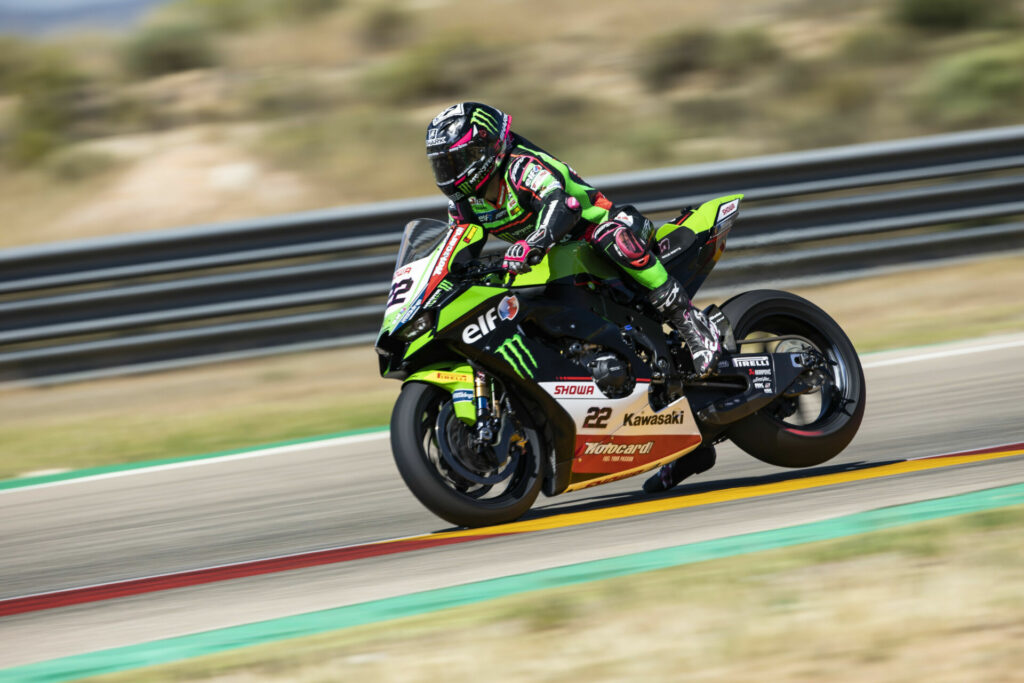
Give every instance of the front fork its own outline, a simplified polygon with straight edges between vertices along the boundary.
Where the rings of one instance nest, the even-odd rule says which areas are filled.
[[[455,416],[474,429],[474,439],[477,445],[492,445],[497,435],[500,423],[500,405],[494,401],[492,383],[486,374],[466,364],[454,366],[450,364],[436,364],[423,369],[410,375],[406,381],[417,381],[435,385],[451,394]]]
[[[476,371],[474,379],[474,402],[476,409],[476,430],[474,439],[477,446],[492,445],[495,440],[500,421],[500,407],[493,399],[493,389],[487,375],[481,371]]]

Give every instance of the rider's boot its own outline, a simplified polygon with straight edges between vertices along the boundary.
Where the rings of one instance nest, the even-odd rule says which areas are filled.
[[[671,277],[666,283],[650,292],[649,301],[656,308],[666,321],[680,332],[693,359],[696,375],[700,378],[707,377],[716,366],[721,353],[721,335],[718,329],[704,313],[693,307],[686,293],[677,280]]]
[[[648,493],[654,493],[669,490],[687,477],[709,470],[716,463],[716,452],[713,445],[701,445],[696,449],[676,460],[661,467],[656,473],[646,480],[643,486],[643,490]]]

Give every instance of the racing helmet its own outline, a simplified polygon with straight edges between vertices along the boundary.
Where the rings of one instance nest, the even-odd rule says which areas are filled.
[[[475,102],[463,102],[449,107],[434,117],[427,128],[426,137],[427,157],[431,164],[438,188],[453,201],[458,201],[481,190],[492,177],[505,159],[511,141],[510,116],[493,107]]]

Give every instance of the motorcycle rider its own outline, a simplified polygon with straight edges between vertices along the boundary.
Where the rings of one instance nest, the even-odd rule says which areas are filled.
[[[538,263],[556,243],[584,239],[647,292],[648,301],[668,323],[679,330],[691,354],[697,376],[706,378],[716,365],[721,348],[719,331],[707,317],[692,305],[682,285],[668,273],[650,246],[655,226],[631,205],[617,206],[580,178],[573,169],[511,130],[510,116],[490,106],[476,102],[464,102],[448,107],[433,118],[426,131],[427,154],[439,188],[448,198],[449,226],[473,223],[510,244],[504,256],[503,265],[511,273],[523,273]],[[666,489],[677,483],[671,469],[678,461],[665,466],[648,484],[658,477]]]

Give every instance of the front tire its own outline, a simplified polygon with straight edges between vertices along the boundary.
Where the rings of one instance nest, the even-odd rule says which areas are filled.
[[[466,479],[474,473],[463,468],[470,464],[456,462],[454,469],[442,452],[439,440],[448,438],[450,428],[461,428],[450,408],[451,397],[449,393],[429,384],[410,382],[404,386],[393,410],[391,422],[391,444],[395,462],[405,483],[418,500],[433,513],[452,524],[469,527],[496,525],[517,519],[527,512],[539,494],[542,482],[540,477],[541,445],[535,430],[522,426],[517,450],[494,472],[481,471],[477,481]]]
[[[768,336],[792,336],[800,339],[787,343],[808,346],[824,356],[830,362],[831,372],[827,382],[818,391],[817,404],[811,407],[809,416],[793,419],[801,410],[800,401],[805,397],[788,398],[780,397],[767,406],[730,427],[728,437],[745,452],[772,465],[795,468],[818,465],[838,455],[853,439],[862,421],[866,398],[865,380],[859,358],[850,340],[837,323],[821,309],[807,300],[788,292],[771,290],[756,290],[739,295],[720,307],[732,325],[737,340]],[[756,345],[742,345],[741,353],[757,352]],[[777,349],[759,344],[766,353]]]

